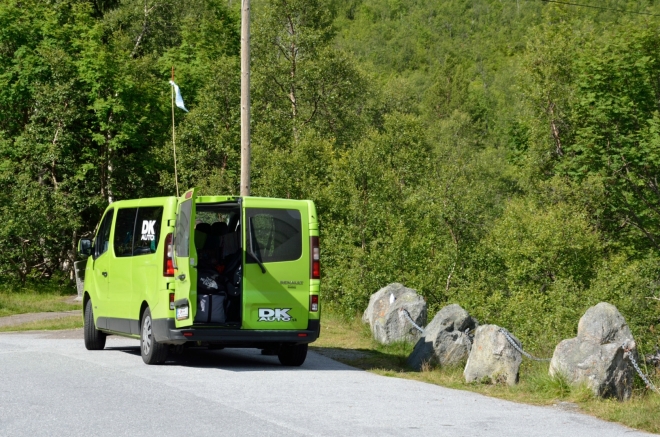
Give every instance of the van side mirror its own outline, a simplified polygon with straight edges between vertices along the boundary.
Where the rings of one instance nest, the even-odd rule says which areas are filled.
[[[90,256],[92,253],[92,241],[89,239],[80,239],[78,243],[78,254],[81,256]]]

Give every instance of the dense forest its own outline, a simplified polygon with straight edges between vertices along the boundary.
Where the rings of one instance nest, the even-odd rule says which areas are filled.
[[[604,300],[619,306],[645,351],[660,341],[660,4],[653,1],[583,0],[584,7],[535,0],[252,0],[252,194],[315,200],[322,222],[323,304],[349,316],[364,310],[369,295],[388,283],[401,282],[425,295],[432,313],[448,302],[461,304],[483,322],[505,325],[531,347],[551,349],[558,339],[574,335],[577,321],[586,308]],[[69,285],[77,238],[91,234],[108,201],[175,194],[171,137],[170,74],[173,65],[189,112],[176,111],[179,182],[183,188],[198,186],[204,194],[238,194],[239,175],[240,1],[234,0],[4,0],[0,6],[0,282],[9,288],[51,281]]]

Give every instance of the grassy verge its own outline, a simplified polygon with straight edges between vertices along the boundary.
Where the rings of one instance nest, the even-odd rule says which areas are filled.
[[[69,294],[71,290],[63,290],[53,289],[49,290],[29,289],[15,290],[0,289],[0,317],[18,314],[42,312],[65,311],[73,310],[82,308],[82,303],[73,301],[75,294]]]
[[[36,321],[14,326],[10,326],[0,327],[0,332],[32,331],[33,330],[53,330],[74,329],[83,327],[83,322],[82,318],[79,314],[78,316],[73,316],[55,319],[43,320]]]
[[[452,388],[471,391],[516,402],[540,405],[556,405],[563,408],[584,412],[606,420],[618,422],[630,427],[660,434],[660,395],[648,392],[641,384],[635,387],[633,398],[629,401],[604,400],[593,397],[590,391],[584,387],[574,387],[562,380],[548,377],[548,363],[534,362],[525,359],[520,369],[520,383],[514,386],[467,383],[463,380],[462,367],[445,368],[429,368],[421,372],[411,371],[406,365],[406,360],[414,345],[403,343],[385,346],[379,344],[373,340],[367,326],[362,324],[359,318],[348,320],[326,313],[322,325],[321,337],[313,345],[315,351],[352,366],[386,376],[407,378]],[[660,386],[660,379],[657,375],[653,382]]]

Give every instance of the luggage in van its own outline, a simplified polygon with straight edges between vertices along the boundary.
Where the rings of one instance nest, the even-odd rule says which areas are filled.
[[[235,297],[240,295],[241,291],[241,275],[242,269],[240,264],[231,277],[231,279],[227,282],[226,287],[227,292],[230,297]]]
[[[222,294],[224,288],[221,283],[219,279],[219,274],[215,271],[207,269],[200,270],[198,274],[198,279],[197,283],[198,287],[198,292],[201,294]]]
[[[201,323],[225,323],[226,319],[224,305],[225,299],[225,295],[209,294],[199,294],[197,298],[197,310],[194,321]]]

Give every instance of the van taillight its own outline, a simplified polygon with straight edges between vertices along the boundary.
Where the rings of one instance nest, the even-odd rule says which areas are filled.
[[[311,295],[310,298],[310,312],[318,312],[318,300],[319,296],[317,295]]]
[[[320,279],[320,258],[319,237],[317,236],[312,236],[311,239],[311,279]]]
[[[166,277],[173,277],[175,272],[174,273],[173,258],[173,237],[171,232],[166,236],[165,245],[164,255],[163,270],[163,275]]]

